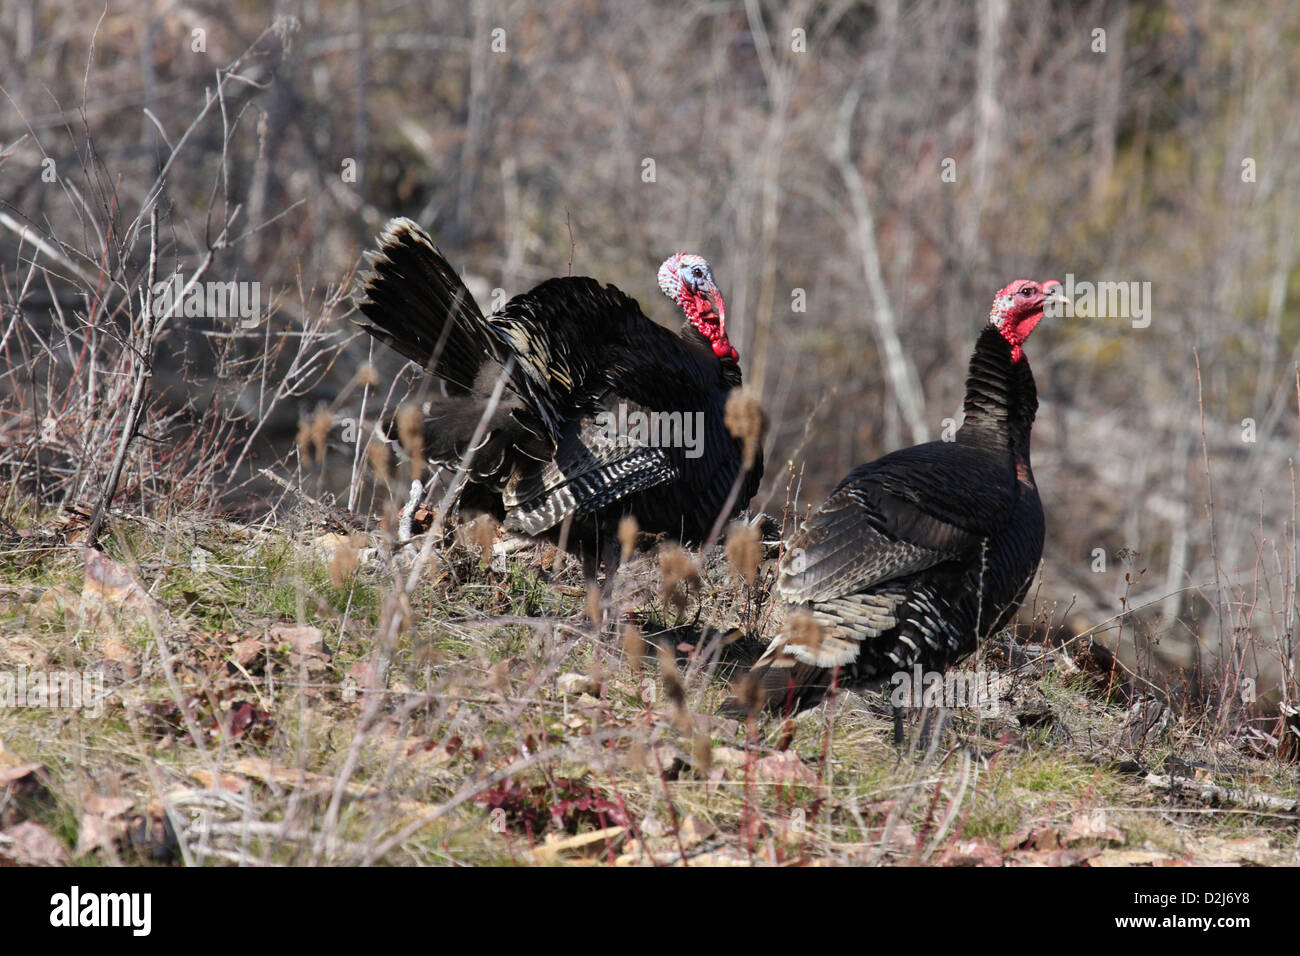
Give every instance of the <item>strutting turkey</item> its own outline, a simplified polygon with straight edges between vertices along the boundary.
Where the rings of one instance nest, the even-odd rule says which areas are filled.
[[[550,538],[582,556],[592,579],[599,559],[608,564],[617,552],[617,525],[625,514],[635,517],[641,531],[694,542],[705,539],[739,481],[729,516],[746,507],[762,475],[761,451],[744,474],[743,443],[728,432],[723,415],[728,396],[743,383],[737,355],[727,337],[725,304],[708,263],[699,255],[677,254],[664,261],[658,273],[659,287],[682,308],[687,320],[676,335],[645,317],[634,298],[588,277],[554,277],[509,300],[499,311],[485,317],[460,278],[423,230],[408,218],[390,220],[360,282],[358,325],[445,382],[445,391],[424,409],[423,454],[434,464],[455,468],[464,460],[481,421],[486,424],[472,453],[460,507],[492,512],[508,530]]]
[[[832,687],[867,687],[914,667],[941,672],[976,649],[980,641],[1003,627],[1017,610],[1039,565],[1044,537],[1044,514],[1030,464],[1030,433],[1037,406],[1036,388],[1022,344],[1042,318],[1047,301],[1063,301],[1056,281],[1017,280],[999,291],[970,361],[964,404],[964,422],[952,441],[937,441],[899,450],[852,470],[789,542],[779,566],[778,592],[798,608],[750,671],[747,697],[771,710],[790,713],[818,704]]]

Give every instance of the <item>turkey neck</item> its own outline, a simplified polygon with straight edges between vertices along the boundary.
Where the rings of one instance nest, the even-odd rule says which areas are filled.
[[[957,434],[957,441],[1007,448],[1019,459],[1029,460],[1030,432],[1037,408],[1036,388],[1028,360],[1023,354],[1019,362],[1012,362],[1010,345],[996,327],[989,325],[981,334],[970,361],[964,404],[965,421]]]
[[[729,357],[723,358],[716,356],[712,349],[712,342],[689,321],[684,322],[678,334],[683,341],[693,347],[697,347],[701,353],[699,357],[702,363],[709,364],[715,362],[720,363],[720,378],[726,387],[739,387],[742,383],[742,375],[739,365]]]

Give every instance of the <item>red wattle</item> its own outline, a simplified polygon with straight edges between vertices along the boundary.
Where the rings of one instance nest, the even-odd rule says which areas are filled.
[[[683,296],[677,300],[692,325],[710,341],[713,352],[718,358],[728,358],[738,362],[738,352],[732,347],[727,339],[718,314],[714,310],[710,301],[701,298],[693,299]]]

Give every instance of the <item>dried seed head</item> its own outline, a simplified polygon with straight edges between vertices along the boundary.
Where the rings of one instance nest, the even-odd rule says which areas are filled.
[[[745,637],[745,631],[740,628],[732,628],[720,637],[720,647],[726,647],[737,642]]]
[[[661,678],[665,693],[674,706],[680,710],[684,710],[686,703],[685,689],[682,683],[672,652],[666,644],[660,643],[657,649],[658,662]]]
[[[422,475],[423,455],[423,415],[415,404],[406,404],[399,409],[396,416],[399,441],[403,449],[412,461],[412,478],[417,479]]]
[[[766,416],[762,409],[757,393],[751,387],[742,387],[733,391],[727,401],[724,414],[724,422],[730,434],[743,442],[743,452],[746,469],[752,468],[756,461],[767,426]]]
[[[390,650],[395,647],[400,635],[410,624],[412,613],[408,595],[403,591],[385,598],[381,608],[380,625],[377,631],[380,646]]]
[[[733,686],[732,698],[744,711],[748,718],[752,719],[756,716],[764,701],[764,693],[761,685],[752,673],[745,673]]]
[[[355,572],[359,566],[358,549],[362,539],[357,535],[350,535],[348,540],[340,544],[334,549],[329,568],[331,581],[334,587],[340,589],[346,586],[349,576]]]
[[[295,441],[300,461],[309,464],[311,459],[311,440],[312,434],[310,421],[306,419],[300,419]]]
[[[321,409],[313,416],[310,426],[310,439],[314,454],[315,460],[318,464],[324,461],[326,445],[329,432],[333,425],[334,418],[332,413],[327,409]]]
[[[643,665],[645,652],[645,643],[637,626],[629,623],[623,628],[622,637],[622,648],[629,665],[634,674],[639,673]]]
[[[589,620],[599,627],[602,621],[602,605],[600,588],[593,582],[588,584],[586,595],[586,613]]]
[[[644,741],[637,735],[629,745],[626,762],[629,769],[635,772],[644,772],[646,768],[646,749]]]
[[[475,518],[463,531],[463,539],[469,546],[478,548],[480,556],[480,561],[483,566],[490,566],[493,556],[493,546],[495,541],[497,529],[496,522],[492,515],[485,513]]]
[[[367,454],[367,461],[376,480],[381,481],[386,481],[390,479],[392,472],[392,453],[387,443],[379,440],[373,440],[368,447]]]
[[[377,386],[379,381],[379,376],[377,371],[373,365],[369,363],[364,363],[358,370],[356,374],[356,383],[363,386],[373,387]]]
[[[621,555],[622,561],[626,561],[633,555],[639,531],[639,524],[634,516],[628,515],[620,518],[617,535],[622,547]]]
[[[400,519],[400,514],[392,499],[385,501],[380,521],[380,531],[391,540],[396,536]]]
[[[670,545],[661,548],[659,555],[661,576],[663,581],[661,596],[665,604],[671,605],[680,613],[684,611],[687,604],[689,588],[698,586],[700,582],[699,570],[693,559],[679,547]]]
[[[726,556],[734,573],[745,581],[748,586],[753,586],[761,555],[760,536],[757,526],[742,522],[737,522],[732,524],[727,536],[726,547]]]
[[[802,645],[815,654],[821,648],[825,635],[823,625],[815,619],[808,610],[801,608],[794,611],[787,617],[783,630],[786,645]]]
[[[696,732],[693,738],[693,770],[700,775],[707,775],[712,765],[712,742],[708,733]]]

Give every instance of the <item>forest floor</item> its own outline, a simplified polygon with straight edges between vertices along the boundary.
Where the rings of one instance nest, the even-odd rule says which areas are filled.
[[[84,522],[73,515],[5,544],[0,552],[0,862],[165,864],[1016,865],[1300,864],[1300,781],[1296,765],[1256,751],[1210,719],[1153,694],[1138,694],[1104,649],[1087,641],[1016,643],[1010,631],[989,642],[960,672],[997,675],[995,698],[980,708],[909,710],[900,747],[884,699],[847,693],[795,720],[718,716],[734,675],[780,627],[778,602],[770,598],[776,544],[764,542],[752,584],[745,582],[719,547],[696,577],[697,552],[638,552],[624,563],[600,628],[577,566],[548,545],[509,541],[489,527],[471,526],[432,544],[412,588],[404,587],[422,538],[394,554],[365,535],[306,512],[281,525],[114,517],[100,553],[83,548]]]

